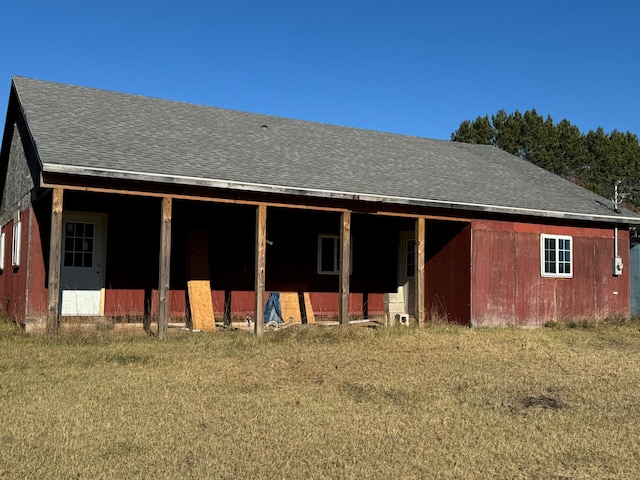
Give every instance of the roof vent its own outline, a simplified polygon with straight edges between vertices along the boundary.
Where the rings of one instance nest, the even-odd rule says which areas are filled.
[[[268,125],[264,124],[261,126],[262,131],[263,130],[267,130],[269,128]]]

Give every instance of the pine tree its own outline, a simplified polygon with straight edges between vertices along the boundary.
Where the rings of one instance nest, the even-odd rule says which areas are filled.
[[[603,196],[611,197],[615,180],[621,180],[623,191],[628,194],[627,207],[640,207],[640,143],[637,136],[629,132],[623,133],[615,130],[608,135],[601,127],[583,134],[578,128],[565,119],[556,124],[549,115],[545,118],[532,109],[521,114],[519,111],[509,114],[502,110],[493,115],[478,116],[474,121],[465,120],[451,136],[451,140],[460,142],[493,145],[591,190]]]

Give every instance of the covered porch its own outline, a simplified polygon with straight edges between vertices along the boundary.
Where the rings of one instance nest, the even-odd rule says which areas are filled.
[[[40,228],[49,245],[47,277],[47,330],[55,334],[60,324],[75,317],[92,317],[128,322],[140,322],[163,338],[170,323],[190,324],[189,281],[206,282],[216,320],[227,324],[250,317],[255,334],[264,330],[264,307],[268,292],[308,292],[314,313],[320,318],[335,320],[342,326],[357,318],[385,318],[384,294],[403,292],[406,310],[419,325],[434,317],[468,325],[470,294],[470,225],[463,219],[452,220],[409,212],[396,212],[367,208],[356,203],[322,204],[277,201],[273,198],[249,199],[132,191],[66,186],[52,187],[50,210],[40,207],[40,217],[49,216],[51,229]]]

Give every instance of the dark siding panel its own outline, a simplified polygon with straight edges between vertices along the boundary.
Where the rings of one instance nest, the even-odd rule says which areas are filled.
[[[5,234],[5,249],[4,270],[2,274],[3,300],[3,304],[7,305],[7,312],[11,320],[18,323],[24,324],[26,319],[26,309],[27,295],[26,288],[27,284],[28,258],[29,253],[28,246],[29,227],[30,209],[20,212],[20,221],[22,222],[21,233],[21,243],[20,266],[16,268],[12,268],[13,221],[9,221],[2,229]]]
[[[471,230],[468,224],[462,223],[427,221],[426,267],[425,271],[426,283],[426,293],[425,297],[427,317],[431,316],[446,317],[449,321],[462,324],[470,324],[471,246]]]
[[[556,279],[543,278],[540,274],[540,234],[525,232],[515,233],[516,243],[516,260],[514,264],[516,275],[516,308],[517,312],[515,323],[525,325],[536,324],[555,318],[556,308],[555,289]]]
[[[516,304],[515,300],[516,286],[516,260],[515,233],[511,231],[496,231],[484,229],[473,232],[473,287],[472,291],[473,311],[473,323],[481,325],[498,325],[506,323],[514,323],[516,318]]]
[[[28,305],[26,315],[28,321],[45,321],[48,302],[48,292],[46,287],[47,279],[47,271],[45,267],[44,253],[38,217],[36,213],[36,209],[32,206],[29,211],[29,243],[28,258],[29,262],[28,299]],[[49,231],[48,224],[44,230]],[[51,207],[45,202],[45,207]],[[48,247],[46,253],[48,259]]]

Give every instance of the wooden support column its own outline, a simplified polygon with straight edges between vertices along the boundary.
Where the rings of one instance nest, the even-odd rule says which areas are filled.
[[[347,211],[341,214],[340,245],[340,261],[339,284],[340,295],[339,308],[339,323],[342,325],[349,325],[349,293],[350,287],[349,283],[350,269],[350,243],[351,237],[350,233],[351,227],[351,212]]]
[[[266,272],[266,222],[267,210],[266,205],[260,204],[257,208],[256,214],[255,269],[255,294],[254,317],[254,331],[257,336],[263,334],[264,320],[264,300]]]
[[[415,262],[416,266],[415,279],[415,313],[418,324],[421,328],[424,324],[426,315],[425,314],[425,254],[426,232],[425,218],[421,218],[416,219],[415,233],[416,257]]]
[[[162,201],[161,216],[161,228],[160,249],[159,262],[158,313],[158,337],[163,340],[166,337],[169,317],[169,294],[170,272],[171,244],[172,206],[172,197],[163,197]]]
[[[232,291],[227,288],[224,292],[224,304],[223,321],[225,326],[231,326],[232,322],[231,311],[232,313]]]
[[[47,333],[51,335],[58,334],[60,313],[60,273],[62,241],[63,188],[54,188],[53,190],[49,257],[48,288],[48,305],[46,327]]]

